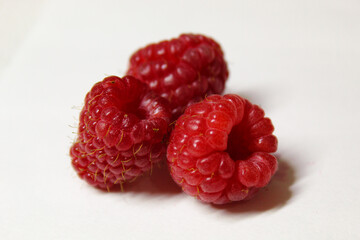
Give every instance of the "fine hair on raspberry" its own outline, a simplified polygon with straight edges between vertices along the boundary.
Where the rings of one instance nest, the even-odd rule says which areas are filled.
[[[198,103],[192,105],[186,109],[184,114],[180,116],[171,135],[167,152],[167,161],[172,177],[182,188],[184,192],[199,199],[204,202],[219,204],[250,199],[261,188],[267,185],[277,169],[277,159],[271,154],[277,150],[277,139],[273,134],[274,128],[270,119],[266,117],[264,112],[260,107],[237,95],[229,94],[224,96],[213,95]]]
[[[120,77],[110,76],[95,84],[90,91],[86,94],[84,107],[81,111],[80,116],[77,138],[70,150],[72,164],[78,175],[92,186],[108,190],[114,186],[132,180],[150,170],[153,164],[158,162],[165,157],[166,145],[163,139],[166,135],[171,115],[167,101],[149,90],[145,84],[131,76]]]

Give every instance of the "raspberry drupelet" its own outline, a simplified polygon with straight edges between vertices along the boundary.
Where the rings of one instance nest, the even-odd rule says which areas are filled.
[[[166,146],[163,142],[163,138],[166,134],[171,115],[167,101],[149,91],[146,85],[133,77],[127,76],[122,78],[111,76],[95,84],[85,98],[85,104],[80,114],[80,118],[77,139],[70,149],[70,155],[72,159],[72,165],[80,177],[85,180],[91,185],[99,188],[108,190],[114,186],[134,179],[138,176],[151,169],[152,165],[165,157]]]
[[[206,95],[215,94],[219,94],[223,92],[225,83],[228,77],[228,71],[223,52],[219,44],[212,39],[203,35],[189,34],[182,34],[177,38],[160,42],[155,44],[151,44],[139,50],[131,56],[128,74],[134,76],[149,85],[150,88],[169,101],[174,121],[184,110],[188,106],[203,99]]]
[[[192,105],[186,109],[184,114],[177,120],[176,125],[171,135],[167,153],[167,160],[172,177],[182,188],[184,192],[205,202],[217,204],[223,204],[233,201],[249,200],[259,189],[267,185],[277,169],[277,159],[271,154],[277,150],[277,139],[273,134],[274,128],[269,118],[264,117],[265,113],[259,106],[252,104],[247,100],[235,95],[230,94],[225,96],[213,95],[198,103]]]

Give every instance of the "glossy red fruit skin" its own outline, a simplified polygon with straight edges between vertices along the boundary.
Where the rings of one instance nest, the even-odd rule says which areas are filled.
[[[205,202],[216,204],[223,204],[235,201],[247,200],[253,197],[258,190],[268,184],[277,169],[277,159],[271,154],[277,150],[277,139],[273,134],[274,128],[270,119],[265,117],[265,113],[259,106],[251,104],[248,100],[236,95],[229,94],[224,96],[213,95],[198,103],[194,104],[187,108],[177,121],[171,135],[167,151],[167,160],[171,175],[177,184],[181,186],[184,192]]]
[[[174,121],[182,113],[186,107],[203,99],[206,95],[215,94],[219,94],[223,92],[225,83],[229,75],[223,52],[219,44],[211,38],[197,34],[183,34],[176,38],[160,42],[155,44],[151,44],[135,52],[130,59],[128,74],[134,76],[147,84],[153,90],[169,101]]]
[[[171,115],[169,106],[166,100],[149,91],[148,86],[131,76],[120,77],[110,76],[95,84],[85,97],[85,103],[80,115],[77,138],[70,150],[72,165],[79,177],[95,187],[108,190],[114,186],[134,179],[145,172],[151,169],[152,165],[165,157],[166,151],[166,144],[162,141],[166,134]]]

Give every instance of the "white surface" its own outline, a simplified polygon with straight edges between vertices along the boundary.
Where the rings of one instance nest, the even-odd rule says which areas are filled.
[[[0,149],[1,155],[0,194],[0,239],[279,239],[359,239],[360,213],[359,156],[360,114],[358,106],[360,102],[360,4],[359,0],[233,1],[133,1],[0,1]],[[269,186],[250,202],[218,207],[203,204],[180,192],[163,168],[127,187],[125,193],[104,193],[90,187],[76,176],[70,165],[68,150],[75,135],[70,125],[76,125],[79,109],[72,106],[81,106],[85,94],[95,82],[110,74],[123,75],[126,70],[128,58],[132,52],[148,43],[178,36],[182,32],[204,33],[215,38],[223,47],[231,71],[226,91],[240,94],[263,107],[274,123],[279,142],[280,171]]]

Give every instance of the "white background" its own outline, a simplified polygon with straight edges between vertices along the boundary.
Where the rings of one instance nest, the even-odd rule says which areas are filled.
[[[360,158],[360,111],[360,0],[320,0],[184,1],[99,1],[36,1],[0,0],[0,228],[0,239],[248,239],[359,239],[360,213]],[[251,201],[219,207],[204,204],[182,193],[171,180],[164,166],[153,173],[125,187],[125,192],[106,193],[92,188],[78,178],[70,165],[68,150],[75,137],[74,128],[85,94],[93,84],[108,75],[123,75],[127,68],[127,62],[132,52],[148,43],[176,37],[183,32],[203,33],[216,39],[223,47],[230,70],[226,91],[239,94],[262,106],[274,123],[279,141],[278,157],[280,162],[279,172],[270,184]]]

